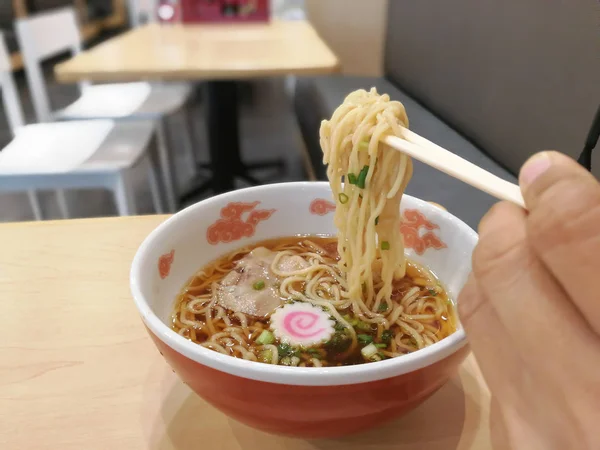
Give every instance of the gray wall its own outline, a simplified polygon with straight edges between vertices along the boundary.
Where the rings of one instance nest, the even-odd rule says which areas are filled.
[[[515,173],[530,154],[542,149],[556,149],[576,157],[581,150],[595,112],[600,102],[600,2],[594,0],[390,0],[388,38],[386,50],[386,75]],[[594,173],[600,177],[600,150],[596,150]]]

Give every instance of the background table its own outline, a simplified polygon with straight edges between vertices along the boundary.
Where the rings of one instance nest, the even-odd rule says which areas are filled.
[[[115,82],[138,81],[142,79],[172,80],[219,79],[235,79],[293,74],[300,75],[315,75],[332,73],[338,69],[338,59],[316,32],[308,21],[274,21],[262,24],[168,25],[150,24],[128,31],[77,55],[73,58],[56,66],[55,73],[58,80],[64,82],[75,82],[86,79],[96,82]]]
[[[440,450],[491,449],[489,394],[473,358],[469,357],[455,376],[442,389],[414,411],[381,429],[347,439],[306,441],[272,436],[256,431],[229,419],[196,396],[173,374],[148,337],[131,299],[128,280],[130,263],[137,248],[146,235],[163,220],[165,216],[155,216],[0,225],[0,432],[0,448],[8,450],[142,450],[186,450],[191,449],[230,450],[411,450],[415,449]]]
[[[234,189],[234,178],[241,178],[252,184],[259,183],[251,174],[252,170],[281,166],[281,161],[270,161],[249,165],[242,162],[239,150],[238,101],[235,80],[269,76],[296,75],[317,75],[335,72],[339,64],[337,58],[307,21],[274,21],[268,23],[252,24],[182,25],[164,25],[152,24],[127,32],[76,56],[71,60],[56,66],[55,70],[58,81],[73,82],[85,79],[97,82],[135,81],[153,79],[172,81],[183,80],[205,80],[208,137],[213,177],[196,189],[211,188],[216,194]]]

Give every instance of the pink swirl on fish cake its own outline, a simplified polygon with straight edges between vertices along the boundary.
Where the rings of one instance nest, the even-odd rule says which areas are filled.
[[[295,311],[286,315],[283,324],[287,333],[292,336],[298,338],[310,338],[315,336],[324,332],[325,328],[321,327],[316,330],[311,330],[319,321],[319,316],[311,312]]]
[[[287,304],[275,311],[271,317],[271,328],[278,339],[282,342],[295,346],[308,346],[324,342],[330,339],[334,332],[334,322],[327,313],[320,308],[306,302],[299,302],[291,304]]]

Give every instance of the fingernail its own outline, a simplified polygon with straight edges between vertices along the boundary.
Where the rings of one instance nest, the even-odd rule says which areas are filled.
[[[520,173],[520,182],[522,187],[530,185],[551,166],[551,160],[548,152],[541,152],[530,158],[523,166]]]

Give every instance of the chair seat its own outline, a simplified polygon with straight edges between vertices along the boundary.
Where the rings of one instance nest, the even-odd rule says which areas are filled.
[[[16,130],[15,137],[0,153],[0,177],[24,178],[30,176],[64,176],[65,174],[114,172],[133,166],[147,147],[155,126],[152,121],[139,121],[128,123],[121,123],[108,120],[95,120],[91,121],[75,121],[27,125]]]
[[[334,111],[349,93],[355,90],[376,87],[380,94],[386,93],[390,95],[391,99],[401,101],[406,108],[411,129],[417,133],[504,179],[515,182],[516,177],[494,161],[482,150],[465,138],[404,92],[384,78],[331,76],[325,77],[299,79],[295,95],[295,109],[308,149],[311,161],[318,178],[323,180],[327,179],[318,137],[321,120],[330,118]],[[485,193],[418,161],[413,161],[414,167],[413,177],[405,192],[425,200],[437,202],[471,226],[475,228],[484,214],[497,200]]]
[[[134,83],[127,83],[92,85],[84,87],[82,94],[75,102],[65,108],[54,113],[54,117],[59,120],[105,119],[134,118],[141,118],[145,119],[156,118],[173,113],[183,106],[191,94],[193,86],[187,83],[170,83],[166,84],[158,83],[136,82]]]

